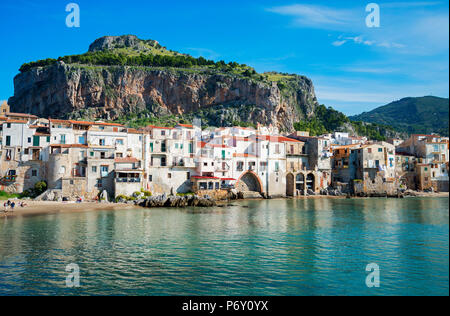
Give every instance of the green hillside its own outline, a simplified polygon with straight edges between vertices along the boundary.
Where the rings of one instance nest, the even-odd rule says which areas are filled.
[[[429,96],[414,98],[408,97],[378,108],[370,112],[366,112],[349,118],[354,121],[361,121],[380,124],[394,126],[397,130],[411,134],[417,133],[421,134],[438,133],[445,136],[449,136],[449,99]]]

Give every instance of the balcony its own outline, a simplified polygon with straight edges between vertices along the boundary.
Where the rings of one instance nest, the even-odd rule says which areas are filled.
[[[140,178],[128,177],[120,177],[115,179],[115,181],[118,183],[140,183],[141,181],[141,179]]]

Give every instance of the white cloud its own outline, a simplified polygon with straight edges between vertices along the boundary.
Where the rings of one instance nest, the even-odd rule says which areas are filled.
[[[283,15],[294,17],[295,25],[302,26],[325,29],[333,29],[351,24],[351,23],[355,22],[355,16],[354,11],[314,5],[296,4],[294,5],[275,7],[268,9],[269,12],[277,13]]]
[[[407,8],[420,7],[435,6],[440,4],[443,2],[424,1],[422,2],[393,2],[381,3],[380,6],[382,8]]]
[[[338,47],[339,47],[347,43],[347,42],[351,42],[368,46],[372,46],[372,45],[376,44],[376,41],[370,40],[365,40],[363,36],[362,35],[353,37],[343,37],[342,35],[338,37],[338,40],[332,42],[332,45]],[[389,45],[390,48],[393,45]]]
[[[341,40],[343,41],[335,41],[331,44],[334,46],[338,47],[344,45],[347,41],[345,40]]]
[[[271,8],[267,11],[293,18],[293,26],[304,28],[314,28],[360,35],[356,36],[340,37],[331,41],[332,46],[339,47],[350,42],[370,46],[376,49],[388,49],[394,53],[418,55],[430,55],[448,51],[449,26],[448,5],[439,1],[417,1],[411,2],[400,1],[380,3],[381,11],[381,28],[368,28],[365,24],[366,13],[363,5],[356,5],[352,8],[343,9],[329,6],[298,4]]]

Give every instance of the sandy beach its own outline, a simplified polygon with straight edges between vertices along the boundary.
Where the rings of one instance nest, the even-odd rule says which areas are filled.
[[[135,208],[139,208],[139,206],[117,203],[109,203],[87,202],[80,203],[68,202],[58,202],[36,201],[24,201],[28,205],[24,208],[16,206],[12,213],[10,209],[5,214],[3,206],[0,209],[0,219],[5,218],[32,216],[50,214],[79,213],[94,211],[103,211],[105,210],[110,211],[130,209]],[[440,193],[434,193],[416,192],[417,197],[428,197],[432,198],[445,197],[449,198],[449,193],[442,192]],[[294,199],[345,199],[345,196],[322,196],[318,195],[316,196],[303,196],[297,197]],[[229,203],[233,204],[234,201],[227,202],[225,201],[218,201],[218,205],[223,205]],[[20,200],[14,200],[17,206],[20,202]],[[353,197],[359,199],[361,197]],[[367,200],[371,198],[363,198]]]
[[[121,210],[133,208],[136,208],[136,206],[126,204],[114,203],[106,203],[90,202],[76,203],[33,201],[24,201],[28,205],[22,208],[17,205],[12,213],[10,209],[5,214],[3,204],[0,209],[0,218],[6,217],[8,218],[22,216],[31,216],[49,214],[72,213],[77,213],[93,211],[108,210]],[[19,199],[14,201],[18,204]]]

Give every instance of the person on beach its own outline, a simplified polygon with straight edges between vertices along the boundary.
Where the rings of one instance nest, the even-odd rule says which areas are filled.
[[[8,205],[9,207],[8,202],[4,202],[4,212],[6,213],[8,210]]]
[[[16,202],[12,202],[10,205],[11,207],[11,211],[14,211],[15,203]]]

